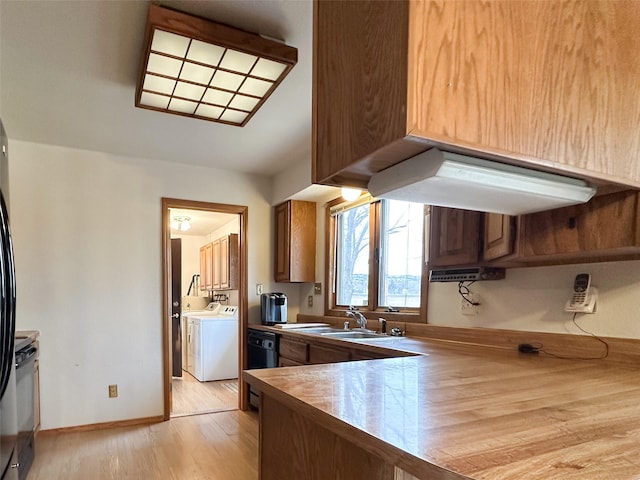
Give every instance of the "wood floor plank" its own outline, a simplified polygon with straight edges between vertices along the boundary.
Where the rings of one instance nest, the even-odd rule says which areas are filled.
[[[257,480],[258,476],[258,417],[256,413],[236,410],[202,415],[178,417],[162,423],[79,432],[42,432],[37,436],[36,457],[26,480],[140,480]]]
[[[238,379],[233,379],[217,381],[203,382],[199,381],[187,372],[183,372],[183,377],[174,377],[172,380],[172,417],[237,409],[239,406]]]

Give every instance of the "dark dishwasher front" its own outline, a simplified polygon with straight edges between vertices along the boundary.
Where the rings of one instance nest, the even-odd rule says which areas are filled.
[[[278,339],[275,333],[249,329],[247,337],[248,365],[248,369],[273,368],[278,366]],[[259,402],[260,392],[256,390],[252,385],[249,389],[249,402],[252,407],[259,408]]]

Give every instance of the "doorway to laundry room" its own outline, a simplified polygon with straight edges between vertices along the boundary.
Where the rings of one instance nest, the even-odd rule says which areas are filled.
[[[243,338],[246,325],[246,207],[172,199],[162,199],[163,234],[163,273],[164,391],[165,419],[182,416],[238,409],[241,405],[242,386],[239,377],[242,367]]]

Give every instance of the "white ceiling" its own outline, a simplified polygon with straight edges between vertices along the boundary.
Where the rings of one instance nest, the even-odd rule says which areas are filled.
[[[210,166],[250,173],[272,175],[293,162],[310,159],[311,139],[312,4],[311,0],[161,1],[160,4],[246,30],[281,39],[298,49],[298,64],[245,127],[237,127],[134,108],[134,97],[148,6],[148,1],[15,1],[1,0],[0,5],[0,67],[1,107],[2,119],[10,139],[15,139],[195,165]]]
[[[191,227],[188,231],[184,232],[177,231],[172,229],[170,234],[175,235],[205,236],[234,220],[239,215],[208,211],[170,208],[170,220],[174,217],[188,217],[190,220]]]

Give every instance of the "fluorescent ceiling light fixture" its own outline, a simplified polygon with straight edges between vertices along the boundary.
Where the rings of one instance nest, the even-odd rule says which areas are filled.
[[[274,40],[153,4],[149,8],[142,61],[136,92],[135,103],[137,107],[239,126],[244,126],[273,92],[297,62],[297,49]]]
[[[581,180],[563,176],[442,151],[434,148],[373,175],[367,188],[374,197],[416,202],[433,205],[513,215],[525,214],[588,202],[597,190]]]

